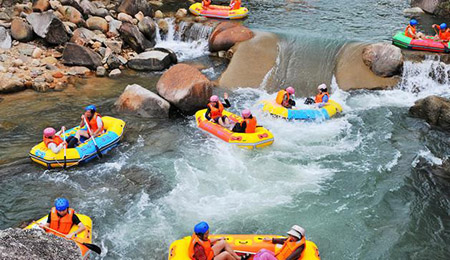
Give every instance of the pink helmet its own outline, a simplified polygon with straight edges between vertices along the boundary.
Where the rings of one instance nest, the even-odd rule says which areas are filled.
[[[51,127],[47,127],[49,128],[44,129],[43,134],[45,137],[49,137],[53,136],[56,132],[57,131],[53,128]]]
[[[295,94],[295,90],[292,86],[288,86],[290,87],[286,88],[286,91],[290,94]]]
[[[246,118],[247,118],[251,115],[251,111],[248,109],[244,109],[242,112],[242,116]]]
[[[214,95],[210,97],[210,102],[219,102],[219,97],[216,95]]]

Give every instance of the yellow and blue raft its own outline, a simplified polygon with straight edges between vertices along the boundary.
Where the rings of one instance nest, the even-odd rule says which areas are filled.
[[[48,168],[69,167],[90,161],[98,155],[94,144],[92,140],[90,140],[74,148],[66,149],[66,160],[64,160],[64,154],[63,149],[56,154],[46,147],[46,145],[42,142],[33,147],[29,153],[31,160]],[[101,153],[104,154],[113,148],[117,146],[123,134],[125,123],[123,120],[107,116],[103,116],[102,119],[105,131],[104,133],[95,138],[97,145]],[[80,127],[78,126],[66,131],[64,135],[66,139],[70,136],[74,136],[76,132]]]
[[[295,108],[289,109],[282,106],[274,101],[270,100],[262,100],[259,104],[259,108],[266,112],[270,113],[272,115],[284,118],[290,120],[303,120],[307,121],[322,120],[326,120],[331,118],[342,112],[342,106],[334,100],[329,100],[322,108],[318,108],[314,105],[308,105],[312,108]]]

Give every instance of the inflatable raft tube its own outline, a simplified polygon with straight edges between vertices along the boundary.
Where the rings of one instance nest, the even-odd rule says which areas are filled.
[[[244,7],[240,7],[240,8],[235,10],[231,10],[229,6],[210,5],[207,9],[203,9],[202,3],[193,3],[189,8],[190,12],[195,15],[199,16],[203,16],[211,18],[228,19],[240,19],[245,18],[248,14],[248,9]]]
[[[283,238],[283,236],[273,235],[236,234],[226,234],[222,235],[218,234],[216,235],[210,235],[209,238],[216,238],[225,237],[226,240],[232,247],[238,255],[250,254],[252,259],[255,254],[262,249],[266,249],[276,253],[280,250],[282,245],[277,245],[262,240],[266,237],[273,238]],[[182,239],[174,241],[170,246],[168,260],[190,260],[188,254],[188,250],[191,240],[191,236],[187,236]],[[320,260],[319,250],[314,242],[306,240],[304,252],[302,253],[301,260]]]
[[[260,126],[256,128],[256,133],[235,133],[220,125],[212,122],[208,121],[205,116],[207,109],[203,109],[196,112],[195,116],[197,125],[199,128],[231,144],[234,144],[241,148],[245,148],[249,149],[260,148],[265,147],[271,145],[274,141],[273,135],[270,131],[265,128]],[[242,118],[228,111],[224,110],[222,114],[226,116],[234,122],[238,122],[242,120]]]
[[[80,214],[76,214],[80,220],[84,225],[87,229],[76,235],[77,240],[83,243],[92,243],[92,221],[90,217],[85,215]],[[87,259],[90,253],[90,251],[87,247],[80,243],[76,242],[75,242],[80,249],[83,259]],[[48,214],[40,219],[35,222],[37,222],[41,224],[43,224],[47,223]],[[41,229],[37,224],[33,223],[28,226],[23,229]],[[78,229],[78,225],[74,225],[70,231],[71,232],[73,232]]]
[[[401,48],[413,50],[427,51],[431,52],[446,53],[450,53],[448,42],[447,43],[434,41],[431,36],[427,36],[426,39],[413,39],[405,35],[404,32],[399,32],[394,35],[392,40],[393,44]]]
[[[304,120],[309,121],[329,119],[333,117],[342,112],[342,108],[341,105],[333,100],[329,100],[327,104],[321,108],[318,108],[312,105],[310,106],[315,108],[308,109],[300,108],[288,109],[278,104],[274,101],[270,100],[262,100],[259,104],[260,107],[264,112],[268,112],[272,115],[284,118],[290,120]]]
[[[103,120],[105,132],[99,136],[95,138],[98,147],[102,154],[106,154],[108,151],[117,146],[123,134],[125,123],[123,120],[107,116],[102,117]],[[64,167],[64,154],[63,149],[58,153],[56,154],[46,147],[43,141],[32,148],[29,154],[31,160],[48,168],[53,168]],[[92,140],[90,140],[74,148],[66,149],[66,167],[74,166],[83,163],[85,163],[97,157],[97,154],[95,146]],[[77,126],[65,132],[65,137],[74,136],[76,132],[81,127]]]

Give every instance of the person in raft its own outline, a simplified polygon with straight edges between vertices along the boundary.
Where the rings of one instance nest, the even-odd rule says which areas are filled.
[[[96,105],[90,105],[85,108],[85,113],[81,117],[80,129],[76,132],[75,137],[68,142],[68,147],[74,147],[78,144],[81,144],[80,138],[82,137],[89,138],[96,137],[104,132],[104,125],[100,115],[96,111]],[[87,122],[90,130],[93,136],[91,136],[87,128],[83,129],[85,125],[85,119]]]
[[[232,0],[230,3],[229,8],[230,6],[230,10],[236,10],[241,8],[241,0]]]
[[[47,148],[51,150],[52,152],[56,154],[60,152],[64,147],[68,143],[62,140],[64,139],[61,137],[61,133],[65,131],[64,125],[58,133],[54,128],[50,127],[44,129],[43,134],[43,141]]]
[[[202,0],[202,8],[204,9],[208,9],[211,3],[211,0]]]
[[[242,114],[243,120],[240,122],[236,123],[232,129],[233,132],[240,133],[255,133],[257,124],[257,121],[255,117],[254,117],[249,109],[244,109],[241,114]]]
[[[224,98],[225,104],[221,103],[218,96],[214,95],[210,97],[210,101],[207,106],[207,110],[205,114],[205,118],[209,121],[216,123],[224,127],[228,127],[231,123],[227,116],[226,116],[222,114],[224,109],[224,108],[228,108],[232,106],[231,105],[228,99],[228,93],[224,93]]]
[[[223,238],[213,239],[208,239],[209,233],[209,225],[203,221],[195,225],[188,251],[190,259],[197,260],[244,260],[249,257],[242,257],[238,256],[227,242]]]
[[[450,28],[447,28],[447,27],[446,23],[441,23],[440,25],[434,24],[432,26],[433,30],[434,28],[437,34],[435,36],[435,40],[445,42],[449,42],[450,40]]]
[[[289,109],[296,105],[295,100],[294,102],[295,95],[294,97],[295,91],[295,89],[291,86],[290,86],[285,89],[281,90],[277,93],[276,102],[276,103],[281,105],[286,108],[290,108]]]
[[[69,239],[78,234],[82,232],[86,229],[83,223],[79,219],[75,212],[72,208],[69,208],[69,201],[65,198],[56,198],[54,206],[48,216],[46,224],[39,224],[40,227],[44,229],[49,228],[57,231],[61,233],[66,235],[65,237]],[[78,229],[73,232],[70,232],[73,225],[77,225]],[[47,232],[53,233],[51,230],[47,229]]]
[[[329,96],[330,96],[327,90],[327,88],[326,84],[322,84],[318,86],[318,91],[319,93],[315,96],[315,100],[314,100],[316,104],[317,104],[319,108],[323,107],[329,100]]]
[[[404,33],[406,34],[404,35],[413,39],[421,39],[425,36],[424,34],[420,32],[416,32],[416,27],[418,23],[417,20],[413,19],[411,19],[409,24],[406,28]]]
[[[295,225],[287,232],[288,236],[287,238],[265,238],[262,240],[276,244],[282,244],[280,251],[276,254],[273,252],[266,249],[262,249],[255,255],[254,260],[289,260],[300,259],[301,255],[304,250],[305,246],[305,229],[297,225]]]

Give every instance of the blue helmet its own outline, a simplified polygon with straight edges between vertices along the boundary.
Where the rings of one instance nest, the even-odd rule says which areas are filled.
[[[55,206],[56,210],[61,211],[62,211],[66,210],[69,206],[69,201],[65,198],[57,198],[55,201]]]
[[[94,112],[96,112],[96,106],[94,105],[90,105],[86,107],[85,106],[85,111],[90,110]]]
[[[413,19],[410,20],[410,25],[413,26],[417,25],[418,24],[417,20]]]
[[[205,222],[203,221],[194,226],[194,232],[197,234],[202,234],[206,233],[209,229],[209,225]]]
[[[440,26],[441,29],[445,30],[447,27],[446,23],[441,23]]]

